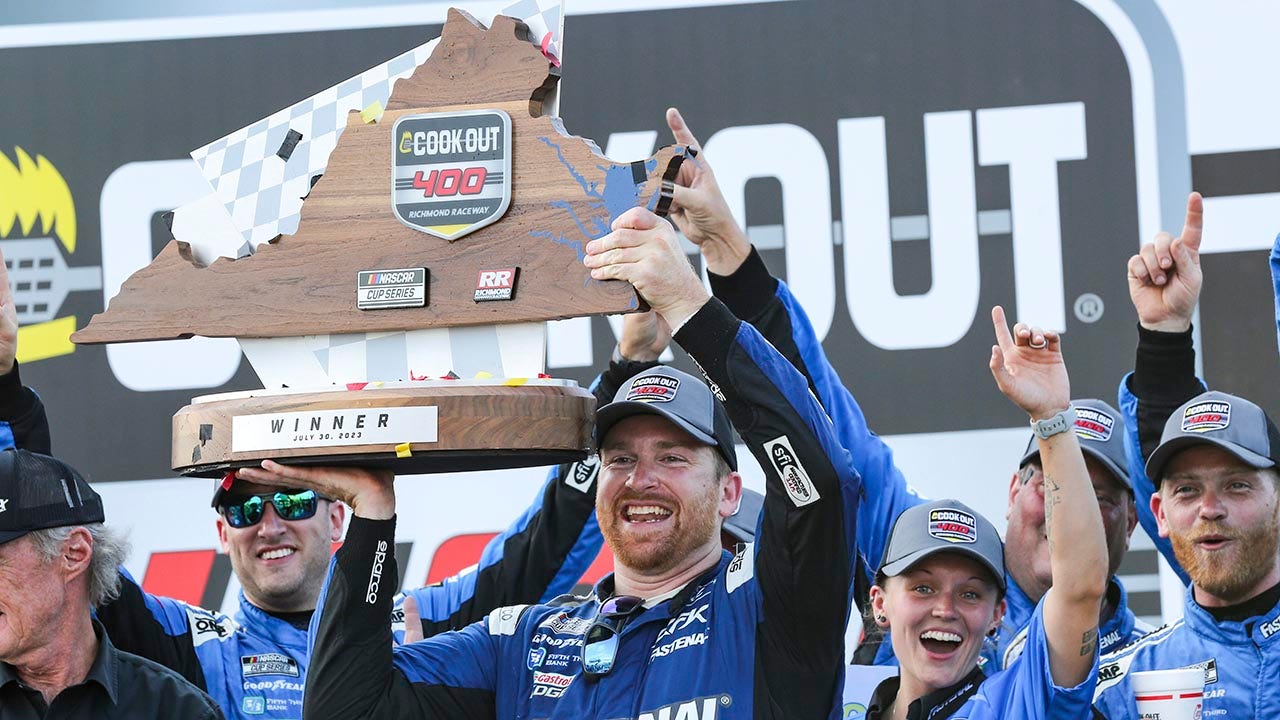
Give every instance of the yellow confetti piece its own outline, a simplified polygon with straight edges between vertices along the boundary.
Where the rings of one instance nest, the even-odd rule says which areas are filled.
[[[367,124],[375,123],[380,120],[384,112],[382,104],[378,101],[375,101],[360,112],[363,121]]]
[[[474,379],[489,379],[494,377],[491,373],[484,371],[480,371],[475,374]]]
[[[407,458],[412,456],[411,448],[411,444],[406,442],[399,444],[395,447],[396,454],[398,458]]]
[[[504,382],[504,386],[520,386],[524,385],[528,382],[528,378],[509,378]]]
[[[367,387],[376,388],[384,386],[384,381],[375,381],[368,383]]]

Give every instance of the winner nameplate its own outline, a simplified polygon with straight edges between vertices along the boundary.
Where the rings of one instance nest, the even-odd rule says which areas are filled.
[[[548,106],[560,74],[543,50],[558,47],[553,30],[534,38],[521,20],[499,16],[488,27],[453,9],[438,43],[401,56],[360,77],[396,76],[385,102],[351,110],[332,151],[318,162],[308,114],[348,81],[195,153],[217,196],[177,209],[171,219],[175,237],[150,264],[127,279],[107,309],[71,338],[78,344],[235,336],[267,389],[201,397],[174,416],[172,466],[185,474],[214,475],[271,458],[285,462],[391,466],[400,474],[557,463],[581,458],[591,449],[592,395],[573,382],[545,376],[545,320],[643,310],[633,288],[620,281],[593,281],[580,259],[584,244],[607,233],[613,219],[637,205],[664,215],[685,148],[665,148],[647,160],[617,164],[600,155],[595,143],[567,134]],[[293,233],[276,209],[284,196],[304,197]],[[245,194],[245,177],[263,182],[282,177],[284,185]],[[234,157],[254,169],[225,168],[232,143],[241,143]],[[267,145],[250,143],[258,127],[267,127]],[[279,226],[281,234],[255,241],[261,228]]]

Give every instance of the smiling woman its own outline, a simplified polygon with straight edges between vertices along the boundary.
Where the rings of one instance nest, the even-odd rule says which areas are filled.
[[[1005,609],[1006,576],[1003,544],[991,522],[956,500],[941,500],[905,509],[896,520],[870,596],[875,623],[890,633],[901,674],[878,685],[866,713],[867,720],[914,718],[1059,718],[1066,720],[1090,718],[1093,689],[1097,681],[1097,617],[1106,582],[1107,554],[1101,516],[1074,427],[1068,381],[1057,334],[1019,324],[1009,333],[1001,307],[992,312],[998,345],[993,346],[990,367],[1003,394],[1030,415],[1043,462],[1045,523],[1054,583],[1037,606],[1029,628],[1027,650],[1005,670],[988,677],[978,661],[985,639],[998,631]]]

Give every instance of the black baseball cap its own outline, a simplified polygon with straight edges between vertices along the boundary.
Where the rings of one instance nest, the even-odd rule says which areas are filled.
[[[666,418],[703,443],[716,447],[731,469],[738,470],[732,427],[723,405],[715,398],[706,384],[693,376],[668,366],[656,366],[637,375],[626,382],[615,395],[614,401],[597,409],[595,416],[595,441],[598,448],[614,424],[625,418],[639,414],[654,414]]]
[[[1078,399],[1070,402],[1076,413],[1074,431],[1080,441],[1082,452],[1098,461],[1113,475],[1120,484],[1132,493],[1133,489],[1128,473],[1127,457],[1124,444],[1126,428],[1122,415],[1106,402],[1096,399]],[[1019,464],[1020,468],[1032,460],[1039,461],[1040,453],[1037,439],[1033,433]]]
[[[1146,472],[1158,488],[1166,467],[1170,460],[1181,451],[1195,445],[1204,444],[1214,445],[1228,452],[1250,466],[1258,469],[1274,467],[1280,464],[1280,435],[1275,424],[1259,406],[1243,398],[1218,391],[1210,391],[1196,397],[1179,407],[1167,420],[1158,446],[1147,461]]]
[[[101,523],[105,520],[101,497],[77,471],[56,458],[20,449],[9,448],[0,453],[0,544],[17,539],[33,531],[51,528]]]
[[[899,575],[926,558],[939,553],[954,553],[970,557],[989,570],[1001,592],[1006,590],[1003,543],[995,528],[987,519],[964,504],[954,499],[944,499],[910,507],[900,513],[893,526],[879,572],[888,577]]]

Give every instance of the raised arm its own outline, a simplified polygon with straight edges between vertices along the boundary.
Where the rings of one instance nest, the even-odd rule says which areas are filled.
[[[1169,540],[1160,537],[1151,503],[1155,483],[1145,475],[1145,460],[1159,443],[1166,420],[1181,404],[1205,391],[1206,387],[1196,376],[1191,322],[1203,284],[1199,253],[1203,229],[1203,201],[1198,193],[1192,193],[1188,199],[1186,217],[1179,238],[1163,231],[1129,260],[1128,271],[1130,296],[1139,319],[1138,340],[1134,371],[1122,381],[1119,392],[1120,409],[1126,416],[1126,439],[1139,521],[1162,555],[1186,585],[1189,579],[1178,563]]]
[[[19,328],[12,292],[2,254],[0,252],[0,449],[11,446],[45,454],[51,454],[51,441],[49,427],[44,406],[34,391],[22,385],[16,358]]]
[[[676,331],[675,338],[700,367],[714,394],[721,398],[733,424],[764,469],[767,489],[758,543],[740,559],[732,579],[741,579],[760,602],[756,677],[771,685],[770,696],[794,701],[778,713],[788,717],[823,717],[830,711],[843,678],[843,637],[850,601],[850,555],[860,484],[825,412],[809,391],[806,379],[755,330],[731,315],[722,303],[707,296],[669,228],[651,213],[632,209],[618,218],[610,235],[587,244],[585,262],[595,279],[626,279]]]
[[[1073,687],[1086,680],[1097,660],[1097,629],[1100,604],[1106,590],[1108,561],[1105,535],[1097,502],[1071,418],[1066,418],[1061,430],[1039,440],[1044,479],[1044,502],[1053,584],[1041,602],[1052,677],[1056,686]],[[992,316],[997,342],[992,348],[990,367],[998,386],[1009,399],[1030,415],[1032,422],[1049,420],[1070,408],[1070,387],[1057,333],[1018,323],[1010,334],[1002,307],[995,307]]]
[[[865,588],[871,585],[893,522],[901,511],[924,501],[909,485],[895,464],[892,450],[871,430],[860,407],[830,363],[803,307],[784,283],[772,276],[762,259],[730,213],[706,156],[700,154],[682,164],[670,215],[682,233],[700,250],[714,296],[722,301],[737,318],[749,323],[806,377],[813,392],[831,418],[841,445],[850,453],[854,469],[861,475],[863,488],[857,510],[857,573]],[[701,146],[679,112],[673,108],[667,111],[667,121],[676,141],[697,149]],[[865,601],[865,591],[856,596]]]

